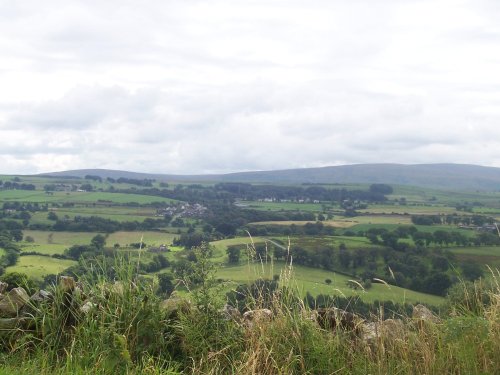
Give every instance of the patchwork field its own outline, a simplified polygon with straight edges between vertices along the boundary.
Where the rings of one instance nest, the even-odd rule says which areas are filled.
[[[500,192],[454,192],[394,185],[394,191],[383,204],[348,199],[341,202],[305,203],[289,202],[261,202],[257,200],[246,201],[233,197],[237,207],[226,206],[231,211],[231,221],[242,223],[252,220],[275,218],[277,212],[306,212],[316,214],[326,214],[333,219],[321,221],[325,227],[334,227],[335,231],[318,229],[315,236],[311,230],[302,235],[283,236],[284,229],[278,226],[303,226],[311,221],[261,221],[250,224],[267,228],[257,228],[260,233],[271,233],[267,236],[253,237],[240,235],[250,228],[243,224],[238,224],[237,237],[211,242],[214,247],[212,261],[221,266],[219,277],[233,280],[233,285],[264,276],[271,278],[285,267],[282,262],[263,264],[244,264],[248,259],[246,252],[242,252],[239,266],[227,266],[227,246],[269,243],[270,247],[299,247],[297,254],[301,251],[316,257],[315,263],[302,260],[301,264],[323,266],[319,261],[323,247],[333,247],[337,251],[343,244],[353,258],[365,253],[357,251],[381,247],[371,243],[363,234],[370,229],[383,228],[391,231],[402,225],[412,225],[411,215],[446,215],[451,214],[466,215],[481,214],[500,218]],[[55,213],[59,219],[71,220],[78,216],[84,217],[95,216],[120,222],[143,221],[147,218],[158,219],[153,202],[171,203],[181,201],[140,194],[142,187],[128,184],[116,184],[80,179],[61,180],[46,178],[21,176],[21,182],[36,184],[37,191],[0,190],[0,203],[22,202],[47,204],[50,212]],[[172,251],[163,254],[172,262],[186,257],[188,253],[182,246],[174,247],[172,241],[182,233],[207,233],[213,229],[214,238],[220,238],[219,228],[220,222],[211,222],[202,215],[184,215],[177,210],[172,220],[180,217],[184,221],[172,228],[166,222],[160,225],[163,231],[121,231],[105,235],[107,247],[113,247],[146,264],[156,262],[155,254],[145,250],[151,246],[167,245]],[[311,268],[294,264],[295,281],[301,293],[358,295],[365,300],[388,299],[398,302],[412,302],[421,301],[438,305],[443,298],[376,283],[366,292],[354,290],[345,285],[349,277],[319,268]],[[65,232],[30,230],[26,228],[50,228],[56,220],[49,220],[47,211],[30,212],[29,220],[22,216],[24,207],[6,205],[3,213],[18,225],[23,225],[24,241],[19,242],[22,252],[36,252],[47,255],[60,254],[73,245],[88,244],[98,232]],[[57,273],[75,262],[30,255],[21,256],[17,265],[8,269],[20,271],[40,279],[46,273]],[[474,262],[500,268],[500,246],[462,248],[444,247],[454,253],[458,268],[465,262]],[[90,182],[96,189],[137,189],[137,194],[102,192],[64,192],[44,193],[44,185],[56,183],[81,185]],[[169,183],[168,189],[182,191],[181,197],[192,195],[190,199],[195,202],[202,197],[210,197],[205,190],[213,184],[199,184],[204,187],[190,194],[197,184],[187,183],[181,188]],[[477,231],[460,229],[455,225],[417,225],[420,232],[457,231],[471,238],[477,235]],[[335,268],[348,274],[362,275],[366,266],[340,266],[339,255],[335,254]],[[368,184],[334,185],[324,184],[325,188],[342,188],[368,191]],[[128,245],[142,241],[146,244],[144,251]],[[378,273],[385,265],[380,259],[374,262]],[[428,259],[423,259],[422,264],[431,268],[430,254]],[[122,225],[114,228],[141,228],[137,225]],[[399,241],[414,245],[411,238],[400,238]],[[352,217],[351,203],[355,209],[360,215]],[[440,247],[433,242],[429,245],[433,250]],[[250,213],[248,209],[257,209],[260,213]],[[166,267],[159,272],[171,272]],[[334,282],[327,286],[326,278]],[[298,217],[287,213],[281,216]],[[272,216],[262,211],[273,211]],[[160,188],[158,180],[153,186]],[[0,248],[0,257],[4,252]]]

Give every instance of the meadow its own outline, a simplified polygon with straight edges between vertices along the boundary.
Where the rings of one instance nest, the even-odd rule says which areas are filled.
[[[17,264],[6,269],[6,273],[19,272],[23,273],[39,281],[46,275],[53,274],[58,274],[69,267],[77,264],[76,261],[64,259],[57,259],[49,257],[34,255],[20,256]]]
[[[348,280],[352,280],[352,278],[341,274],[324,270],[296,265],[292,265],[292,277],[295,285],[303,298],[308,292],[315,296],[320,294],[329,295],[346,296],[344,297],[356,296],[367,302],[382,301],[391,301],[395,303],[424,303],[436,306],[440,305],[445,301],[442,297],[416,292],[395,286],[379,283],[373,283],[371,288],[364,290],[357,290],[350,288],[347,284]],[[288,270],[289,265],[282,262],[275,261],[264,263],[249,263],[242,265],[221,267],[217,272],[217,277],[232,281],[235,285],[241,283],[249,283],[257,279],[262,278],[273,279],[273,275],[282,275],[284,270]],[[332,281],[329,286],[326,282],[327,278]]]
[[[156,202],[172,203],[177,201],[172,199],[155,196],[136,194],[113,193],[105,192],[54,192],[50,194],[40,191],[12,190],[0,190],[0,201],[9,202],[13,202],[52,203],[85,203],[90,204],[109,203],[128,204],[126,203],[149,204]]]

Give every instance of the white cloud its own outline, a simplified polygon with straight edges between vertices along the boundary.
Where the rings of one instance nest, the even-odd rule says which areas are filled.
[[[48,1],[42,4],[34,1],[0,3],[0,161],[6,174],[96,167],[170,173],[228,172],[240,170],[287,168],[370,162],[457,162],[499,166],[500,114],[500,49],[499,6],[495,0],[383,1],[212,1]]]

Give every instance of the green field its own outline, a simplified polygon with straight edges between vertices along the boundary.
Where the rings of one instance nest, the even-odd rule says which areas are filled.
[[[500,247],[494,247],[482,246],[480,247],[467,247],[449,248],[450,251],[456,254],[475,255],[479,255],[499,257],[500,259]]]
[[[214,241],[210,243],[215,249],[212,259],[214,262],[218,262],[222,263],[227,260],[226,250],[228,246],[235,245],[245,245],[249,246],[266,242],[266,239],[262,237],[235,237],[237,238]]]
[[[76,264],[77,262],[72,260],[58,259],[42,256],[31,255],[29,256],[23,256],[19,258],[18,262],[15,266],[7,267],[6,269],[6,273],[13,272],[19,272],[24,273],[36,279],[42,279],[44,275],[53,274],[58,274],[67,268]]]
[[[26,251],[39,251],[40,248],[44,249],[53,248],[57,249],[63,247],[63,249],[78,244],[89,244],[91,240],[97,233],[93,232],[53,232],[27,230],[23,231],[25,236],[32,236],[36,242],[32,243],[23,242],[23,249]],[[155,245],[165,244],[170,245],[177,234],[150,231],[140,232],[132,232],[120,231],[107,235],[105,235],[107,246],[113,246],[116,242],[123,246],[132,243],[136,243],[140,242],[142,238],[147,245]]]
[[[56,214],[61,219],[74,219],[75,216],[87,217],[94,216],[98,216],[103,218],[122,222],[125,221],[136,221],[141,222],[147,218],[151,218],[155,219],[155,210],[151,208],[135,208],[119,206],[114,206],[96,205],[91,207],[79,206],[68,208],[54,208],[50,210]],[[54,222],[47,219],[48,212],[39,211],[31,214],[31,223],[53,224]]]
[[[105,192],[55,192],[49,195],[42,191],[8,190],[0,190],[0,201],[8,202],[13,201],[45,203],[63,203],[67,202],[78,203],[87,203],[100,202],[104,203],[108,202],[125,204],[128,203],[149,204],[155,202],[164,202],[168,203],[177,201],[170,199],[161,197],[135,194],[111,193]]]
[[[141,238],[148,245],[158,246],[162,244],[171,245],[174,238],[179,236],[177,234],[158,232],[149,231],[143,232],[130,232],[121,231],[110,234],[106,240],[109,247],[118,242],[120,245],[124,245],[132,243],[137,243],[141,241]]]
[[[440,205],[420,205],[416,206],[410,205],[371,205],[365,209],[356,210],[362,213],[387,214],[426,214],[430,215],[447,214],[452,214],[457,212],[456,207],[451,207]]]
[[[475,262],[483,265],[488,266],[493,269],[500,269],[500,247],[489,247],[485,246],[483,247],[476,247],[454,248],[449,249],[456,257],[459,262]],[[488,276],[489,272],[485,275]]]
[[[323,205],[320,203],[307,203],[285,202],[269,202],[247,201],[239,201],[238,204],[240,207],[256,209],[260,210],[281,211],[283,210],[288,211],[298,211],[319,212],[323,212]],[[329,202],[328,205],[332,205]]]
[[[292,281],[298,288],[303,297],[308,290],[312,295],[325,294],[329,295],[358,296],[368,302],[372,302],[376,300],[388,300],[401,303],[405,302],[412,303],[421,302],[436,305],[441,305],[445,300],[440,297],[408,290],[394,286],[390,286],[383,284],[373,283],[371,288],[366,291],[356,291],[346,286],[346,282],[351,278],[340,274],[324,270],[299,266],[293,266]],[[274,274],[280,275],[284,269],[288,267],[282,262],[269,263],[265,264],[254,263],[237,266],[227,266],[218,270],[217,276],[221,278],[233,281],[236,284],[250,282],[259,278],[265,278],[272,279]],[[328,286],[325,282],[326,279],[332,279],[332,284]]]
[[[404,215],[400,214],[394,215],[388,214],[386,215],[372,215],[358,216],[350,218],[343,218],[339,216],[331,220],[326,220],[322,221],[323,225],[338,228],[347,228],[362,224],[374,224],[407,225],[412,225],[411,218],[409,215]],[[308,223],[313,223],[316,221],[263,221],[261,222],[254,222],[249,225],[275,225],[288,226],[293,224],[302,226]]]

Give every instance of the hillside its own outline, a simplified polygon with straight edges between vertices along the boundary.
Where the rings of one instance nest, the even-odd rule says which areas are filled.
[[[168,181],[205,182],[203,181],[292,183],[384,183],[402,185],[409,185],[444,189],[463,190],[500,190],[500,168],[460,164],[417,164],[413,165],[395,164],[357,164],[353,165],[332,166],[317,168],[290,169],[284,170],[243,172],[223,174],[189,175],[153,174],[101,169],[86,169],[47,173],[42,175],[55,176],[73,176],[82,177],[86,175],[97,175],[103,177],[151,178]]]

